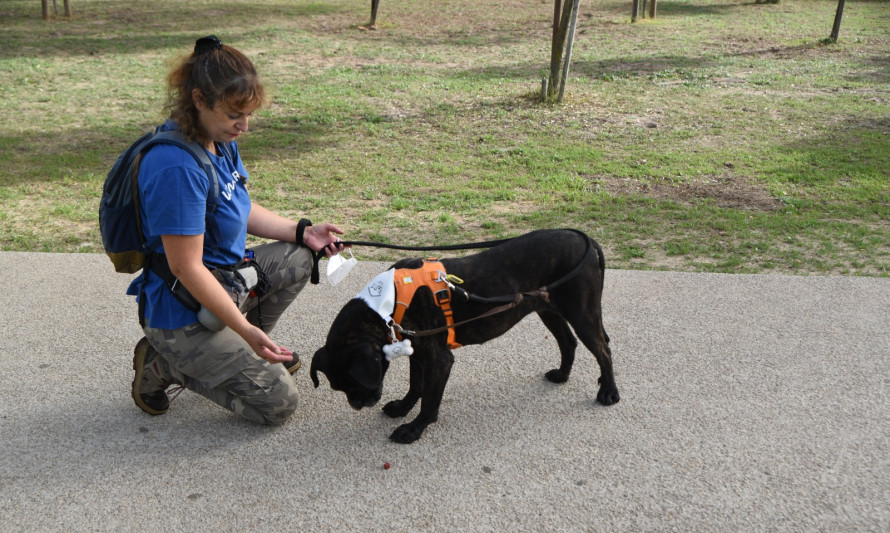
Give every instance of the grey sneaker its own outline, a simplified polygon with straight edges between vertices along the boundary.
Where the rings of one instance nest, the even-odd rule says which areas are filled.
[[[135,375],[132,385],[132,396],[137,406],[144,411],[152,415],[162,415],[168,410],[170,402],[165,390],[174,383],[167,361],[150,345],[146,338],[142,338],[137,344],[134,351],[133,367],[135,371]]]

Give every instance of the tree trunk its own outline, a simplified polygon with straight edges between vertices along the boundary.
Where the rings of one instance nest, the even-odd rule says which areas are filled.
[[[565,88],[565,80],[567,76],[569,63],[571,58],[571,48],[580,0],[554,0],[554,21],[549,79],[542,80],[542,97],[548,101],[561,101]]]
[[[49,0],[42,0],[42,16],[44,20],[48,20],[50,18],[49,7]],[[72,11],[70,3],[70,0],[64,0],[64,15],[70,18],[72,15]],[[53,0],[54,15],[58,16],[58,9],[56,0]]]
[[[564,96],[565,88],[567,81],[573,46],[577,17],[580,1],[581,0],[574,0],[573,3],[569,30],[568,30],[566,50],[565,55],[564,62],[558,95],[557,102],[561,102]]]
[[[560,0],[554,0],[554,12],[552,34],[552,49],[556,49],[557,40],[557,36],[561,15],[561,7]]]
[[[559,23],[554,25],[554,31],[552,43],[550,74],[547,98],[553,98],[558,90],[561,73],[562,60],[571,9],[571,4],[572,0],[565,0],[561,10]],[[556,7],[554,11],[555,15],[559,8]],[[558,6],[560,0],[554,0]]]
[[[840,28],[845,2],[845,0],[839,0],[835,18],[830,38],[832,42],[837,42],[839,35]]]

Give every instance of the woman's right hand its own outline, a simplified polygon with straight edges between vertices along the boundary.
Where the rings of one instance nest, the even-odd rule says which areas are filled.
[[[271,363],[283,363],[293,361],[293,352],[274,343],[263,330],[258,327],[251,325],[247,330],[241,333],[241,335],[257,355]]]
[[[292,361],[292,352],[276,344],[259,328],[249,323],[217,280],[202,262],[203,246],[203,234],[189,236],[163,235],[162,240],[172,272],[198,301],[244,339],[258,356],[272,363]]]

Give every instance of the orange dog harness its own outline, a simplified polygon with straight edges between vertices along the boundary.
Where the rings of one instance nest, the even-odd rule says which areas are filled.
[[[425,286],[431,290],[436,304],[441,308],[445,316],[447,327],[447,344],[450,349],[458,348],[462,345],[455,342],[455,334],[453,314],[451,308],[451,291],[446,280],[446,273],[443,265],[434,258],[424,260],[422,267],[417,269],[396,269],[394,273],[394,279],[396,290],[396,298],[395,309],[392,317],[395,324],[400,324],[416,292],[420,287]],[[397,335],[401,341],[401,336]]]

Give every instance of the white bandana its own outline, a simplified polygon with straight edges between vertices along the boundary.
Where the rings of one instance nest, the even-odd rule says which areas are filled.
[[[370,281],[359,293],[356,297],[365,301],[370,308],[378,313],[387,324],[392,320],[392,315],[395,309],[396,292],[394,281],[394,268],[380,274]]]

